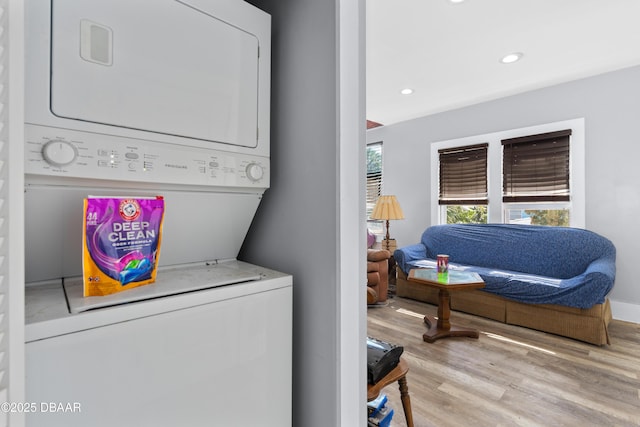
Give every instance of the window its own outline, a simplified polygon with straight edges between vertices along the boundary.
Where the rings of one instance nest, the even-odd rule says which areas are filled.
[[[584,118],[451,140],[436,142],[431,145],[431,189],[432,223],[472,222],[517,223],[585,227]],[[485,169],[480,168],[482,148],[486,150]],[[463,163],[472,163],[475,157],[477,164],[475,169]],[[457,185],[459,190],[448,192]],[[486,182],[486,196],[482,186]]]
[[[486,223],[487,219],[488,190],[487,183],[487,160],[488,144],[482,144],[460,147],[446,148],[438,150],[439,156],[439,205],[443,206],[446,213],[446,223]]]
[[[368,223],[368,225],[372,232],[378,234],[383,232],[382,222],[369,219],[378,198],[381,194],[382,190],[383,175],[382,168],[382,142],[367,144],[367,179],[366,202],[366,212]]]
[[[513,223],[524,223],[542,225],[569,226],[570,209],[567,203],[571,201],[570,182],[570,140],[571,130],[563,130],[556,132],[506,139],[502,141],[503,149],[503,200],[506,210],[506,222]],[[528,209],[511,209],[512,203],[537,203]],[[557,208],[536,208],[541,202],[551,203]]]

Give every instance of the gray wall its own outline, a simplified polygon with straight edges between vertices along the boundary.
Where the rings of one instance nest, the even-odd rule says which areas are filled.
[[[640,155],[640,137],[637,129],[640,116],[640,66],[625,69],[450,111],[367,131],[367,142],[384,141],[384,192],[397,194],[407,219],[393,222],[391,228],[400,246],[418,242],[422,231],[430,224],[430,143],[445,140],[577,118],[585,118],[586,160],[586,227],[612,240],[617,249],[617,273],[615,285],[611,295],[614,317],[640,322],[640,295],[635,268],[638,264],[640,251],[640,169],[635,155]],[[620,155],[620,149],[632,155]]]
[[[344,25],[349,36],[356,39],[364,34],[359,19],[365,14],[363,1],[271,0],[252,0],[253,4],[271,14],[273,24],[271,153],[272,163],[271,188],[266,192],[240,253],[240,259],[292,274],[294,283],[293,368],[293,426],[356,426],[366,424],[365,388],[366,322],[364,291],[366,285],[364,248],[366,239],[364,233],[364,114],[363,67],[341,68],[340,48],[344,48]],[[361,101],[345,108],[342,104],[347,93]],[[364,55],[364,47],[350,43],[350,49],[356,49],[356,57]],[[355,137],[349,141],[342,139],[344,129]],[[352,10],[340,20],[347,2]],[[345,174],[344,161],[348,158],[353,161]],[[342,80],[344,72],[351,76],[347,84]],[[345,199],[345,194],[356,195]]]

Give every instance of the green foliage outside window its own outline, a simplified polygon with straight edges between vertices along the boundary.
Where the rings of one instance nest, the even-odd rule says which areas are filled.
[[[447,208],[447,224],[460,223],[487,223],[487,206],[483,205],[477,206],[467,206],[449,205]]]
[[[367,174],[376,173],[380,173],[382,170],[382,158],[381,153],[379,149],[374,149],[367,147]]]
[[[525,210],[526,214],[531,217],[531,224],[539,225],[562,226],[569,226],[569,209],[552,209],[550,210]]]
[[[524,210],[524,216],[517,215],[518,221],[512,218],[506,222],[537,225],[558,226],[563,226],[568,227],[570,224],[570,209],[552,209],[542,210]],[[447,224],[462,223],[487,223],[487,206],[483,205],[475,206],[467,206],[449,205],[447,208]],[[516,210],[515,213],[523,211]]]

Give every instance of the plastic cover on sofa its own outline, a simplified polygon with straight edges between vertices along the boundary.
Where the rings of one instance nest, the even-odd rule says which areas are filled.
[[[441,253],[449,255],[451,269],[468,269],[479,273],[487,285],[482,291],[492,293],[516,301],[533,304],[556,304],[570,307],[587,308],[603,302],[613,286],[615,278],[615,247],[609,240],[591,231],[576,228],[504,224],[449,224],[429,227],[422,235],[420,243],[395,250],[394,257],[399,267],[406,273],[413,268],[435,267],[436,256]]]

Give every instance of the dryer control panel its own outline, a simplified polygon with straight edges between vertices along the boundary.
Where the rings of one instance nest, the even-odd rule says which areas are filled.
[[[114,136],[107,138],[99,134],[27,124],[25,128],[25,170],[26,174],[64,177],[123,181],[231,187],[269,188],[269,159],[264,157],[181,145]]]

